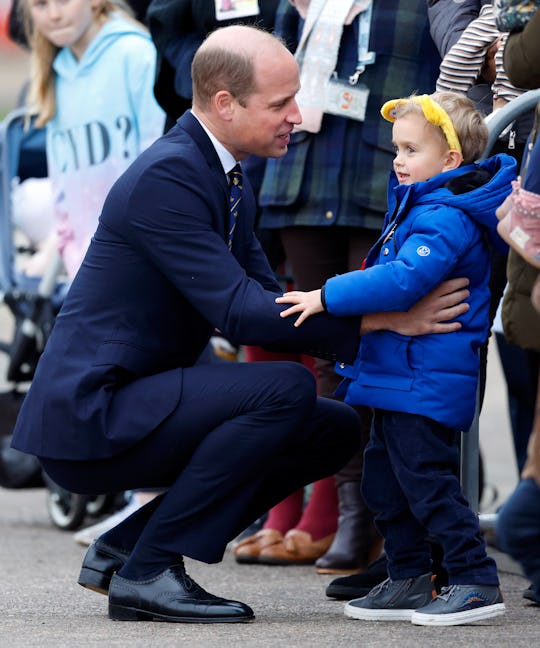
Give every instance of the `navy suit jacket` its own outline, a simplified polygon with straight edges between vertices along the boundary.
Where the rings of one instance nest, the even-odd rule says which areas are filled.
[[[105,202],[99,224],[82,265],[70,289],[40,361],[14,430],[13,446],[25,452],[51,458],[90,459],[114,456],[154,430],[180,402],[185,368],[193,366],[216,327],[237,343],[260,345],[277,350],[302,352],[348,363],[354,361],[359,339],[359,318],[334,318],[324,313],[310,318],[298,329],[293,326],[294,318],[279,318],[282,307],[273,301],[280,289],[253,232],[255,199],[246,178],[231,254],[227,247],[228,187],[222,165],[209,138],[190,111],[170,131],[139,156],[113,186]]]

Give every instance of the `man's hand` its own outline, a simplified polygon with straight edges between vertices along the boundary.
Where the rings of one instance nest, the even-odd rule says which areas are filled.
[[[280,313],[280,317],[287,317],[297,313],[301,313],[293,325],[298,328],[306,318],[314,314],[322,312],[324,310],[321,299],[321,289],[309,292],[295,291],[287,292],[281,297],[276,298],[276,303],[290,303],[294,305]]]
[[[382,313],[376,313],[362,316],[361,333],[363,334],[378,330],[386,329],[405,335],[412,336],[439,333],[447,333],[459,330],[462,325],[458,322],[449,322],[469,310],[469,305],[463,301],[468,298],[470,293],[466,287],[469,282],[467,278],[457,278],[443,282],[420,300],[408,312]]]

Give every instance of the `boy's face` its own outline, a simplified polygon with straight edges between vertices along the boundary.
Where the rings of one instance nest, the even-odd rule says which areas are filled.
[[[451,164],[448,144],[439,128],[429,123],[422,114],[410,112],[397,118],[393,125],[393,142],[396,154],[394,159],[393,166],[399,182],[406,185],[426,180],[444,171],[454,168]]]

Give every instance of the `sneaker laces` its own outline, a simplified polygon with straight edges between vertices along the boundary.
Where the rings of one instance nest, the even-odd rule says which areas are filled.
[[[456,585],[451,585],[447,586],[442,586],[441,591],[436,598],[439,598],[447,602],[451,597],[454,593],[457,587]]]
[[[370,591],[368,595],[371,596],[376,596],[380,593],[388,588],[391,582],[391,578],[387,578],[382,582],[377,585]]]

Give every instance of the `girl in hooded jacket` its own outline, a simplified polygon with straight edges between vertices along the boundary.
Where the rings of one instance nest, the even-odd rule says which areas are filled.
[[[54,207],[58,225],[59,248],[69,279],[73,278],[83,260],[87,247],[95,230],[104,200],[113,183],[138,155],[163,132],[165,116],[152,94],[157,53],[146,28],[132,17],[128,6],[107,0],[23,0],[21,6],[26,33],[31,50],[31,74],[28,99],[30,109],[37,114],[35,126],[46,126],[46,147],[48,172],[53,188]]]

